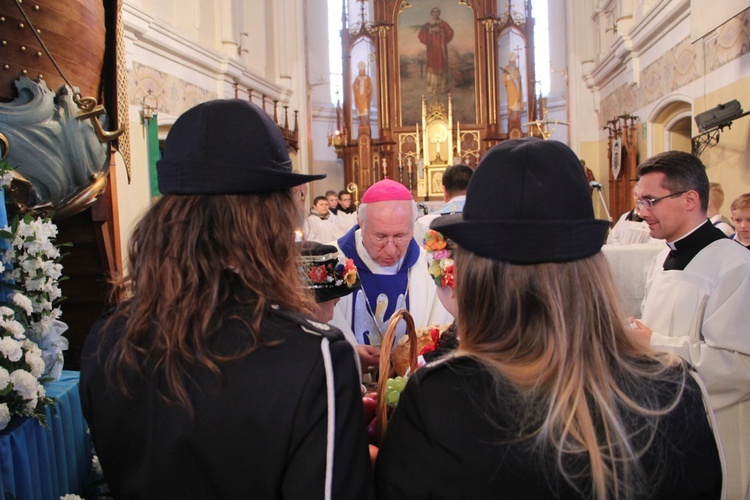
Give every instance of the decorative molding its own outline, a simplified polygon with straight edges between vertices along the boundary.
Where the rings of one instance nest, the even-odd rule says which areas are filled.
[[[634,71],[638,73],[636,78],[616,88],[601,99],[599,118],[600,125],[604,124],[607,118],[629,113],[657,101],[714,71],[726,64],[750,52],[750,10],[746,10],[720,27],[699,43],[692,43],[689,35],[663,53],[659,58],[638,71],[634,65]],[[592,84],[597,85],[597,79],[593,78]]]
[[[146,12],[126,2],[123,6],[123,19],[125,31],[125,38],[135,46],[156,56],[172,62],[183,68],[188,68],[198,76],[209,79],[213,83],[210,87],[202,89],[217,97],[228,97],[233,94],[232,85],[237,82],[241,88],[250,88],[284,104],[288,103],[293,92],[290,88],[279,85],[253,72],[245,66],[244,62],[234,54],[230,56],[220,51],[207,48],[195,40],[186,37],[167,24],[153,17]],[[222,85],[225,95],[217,96],[215,91],[217,83]]]

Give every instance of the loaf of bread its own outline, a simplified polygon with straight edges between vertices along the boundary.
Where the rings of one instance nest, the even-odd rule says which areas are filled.
[[[399,339],[397,344],[393,349],[391,355],[391,361],[397,375],[404,376],[409,366],[409,350],[410,344],[408,336],[404,336]],[[415,333],[417,342],[417,354],[419,355],[425,347],[429,346],[434,344],[432,331],[437,330],[438,339],[452,323],[446,323],[441,325],[434,325],[416,329]]]

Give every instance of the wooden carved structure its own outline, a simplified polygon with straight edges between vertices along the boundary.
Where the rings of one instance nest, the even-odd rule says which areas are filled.
[[[117,129],[119,104],[121,114],[127,115],[124,75],[124,51],[122,36],[122,1],[86,0],[0,0],[0,32],[3,40],[0,70],[0,105],[4,116],[0,123],[0,154],[15,170],[14,184],[5,191],[9,215],[31,213],[46,216],[54,212],[53,220],[58,226],[57,242],[73,244],[62,263],[68,280],[61,283],[62,292],[67,299],[62,306],[70,346],[65,355],[65,368],[78,370],[81,348],[91,326],[108,307],[109,286],[107,277],[121,270],[120,242],[117,227],[117,203],[109,186],[113,181],[111,148],[117,144],[129,169],[129,145],[126,125]],[[47,111],[46,105],[56,106],[55,116],[63,116],[56,127],[68,131],[58,136],[51,134],[37,142],[24,140],[27,107]],[[82,150],[96,151],[91,156],[97,171],[91,176],[82,166]],[[109,130],[104,129],[98,118],[106,113],[109,120]],[[48,185],[65,187],[57,195]],[[65,183],[45,182],[48,178],[65,179]],[[68,180],[72,178],[84,179],[78,185]],[[24,98],[17,97],[20,91],[26,92]],[[54,94],[54,102],[47,97]],[[66,153],[74,151],[72,158]]]
[[[293,111],[293,126],[290,128],[289,117],[289,104],[282,105],[283,110],[283,124],[279,120],[279,101],[276,99],[270,100],[267,95],[251,88],[241,89],[236,81],[233,85],[235,98],[241,98],[241,94],[247,94],[247,98],[249,102],[259,105],[265,112],[271,116],[281,132],[288,149],[298,151],[299,145],[298,109]],[[271,112],[266,107],[267,103],[273,104]]]
[[[533,23],[530,0],[508,0],[507,8],[499,9],[497,0],[343,0],[342,32],[344,92],[335,137],[329,137],[329,142],[343,161],[346,184],[355,183],[361,191],[383,178],[394,179],[407,186],[418,199],[442,198],[442,172],[450,165],[460,162],[475,166],[490,147],[503,140],[525,136],[521,123],[538,120],[535,94]],[[503,77],[517,60],[520,77],[515,81],[523,103],[512,112],[507,109],[506,88]],[[372,104],[363,105],[370,96]]]
[[[636,183],[636,171],[638,163],[636,125],[639,118],[632,115],[621,115],[608,122],[604,129],[608,130],[609,135],[608,150],[608,157],[610,165],[609,181],[610,207],[610,212],[615,218],[633,208],[633,189]]]

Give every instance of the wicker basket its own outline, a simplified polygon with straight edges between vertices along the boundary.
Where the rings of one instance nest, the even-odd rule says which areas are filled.
[[[416,333],[413,319],[409,312],[405,309],[400,309],[394,313],[389,321],[389,324],[381,345],[381,351],[379,371],[377,416],[380,427],[380,437],[382,437],[387,427],[387,415],[386,388],[387,380],[394,372],[391,360],[391,354],[398,325],[402,319],[406,322],[406,335],[408,335],[410,347],[409,352],[409,362],[410,372],[413,373],[417,368],[417,346]]]

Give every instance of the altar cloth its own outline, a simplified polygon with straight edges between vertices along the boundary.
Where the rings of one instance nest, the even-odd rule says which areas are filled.
[[[0,432],[0,498],[56,500],[66,494],[83,494],[89,481],[92,455],[90,439],[87,432],[87,425],[82,414],[79,391],[79,371],[63,371],[59,381],[44,384],[47,396],[57,398],[56,415],[51,407],[46,407],[48,428],[44,428],[35,420],[30,418],[14,419],[8,427]]]
[[[602,251],[609,263],[613,278],[621,297],[627,316],[641,317],[640,307],[645,295],[645,287],[649,266],[658,253],[662,251],[665,246],[642,243],[622,246],[604,245]]]

